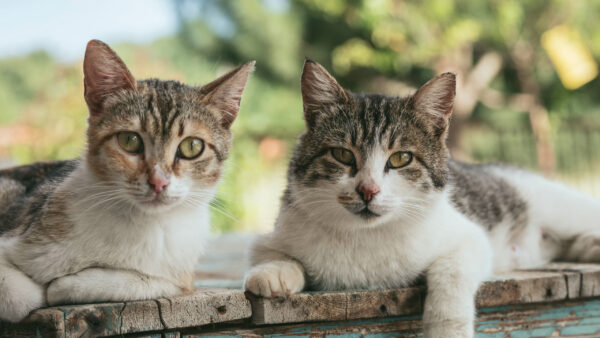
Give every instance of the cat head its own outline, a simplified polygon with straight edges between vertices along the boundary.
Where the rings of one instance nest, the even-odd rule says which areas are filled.
[[[88,42],[83,66],[84,74],[85,100],[89,109],[87,137],[88,145],[85,160],[90,170],[100,182],[98,186],[114,193],[114,200],[128,203],[148,213],[156,212],[184,202],[191,206],[208,203],[220,176],[231,145],[231,125],[238,113],[242,93],[248,78],[254,67],[254,61],[242,65],[210,83],[200,87],[193,87],[174,81],[164,81],[153,79],[136,81],[119,56],[106,44],[97,40]],[[109,192],[102,196],[111,196]]]
[[[402,220],[413,221],[428,211],[427,207],[441,194],[448,179],[447,159],[449,155],[445,142],[455,94],[455,76],[450,73],[439,75],[422,86],[414,95],[405,98],[384,96],[375,94],[358,95],[342,88],[332,76],[317,62],[306,60],[302,74],[301,87],[307,130],[300,138],[292,159],[289,172],[288,205],[305,209],[319,221],[341,227],[372,227],[391,221],[397,222]]]

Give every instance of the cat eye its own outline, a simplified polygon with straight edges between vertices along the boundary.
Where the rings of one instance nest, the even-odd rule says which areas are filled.
[[[201,139],[192,137],[188,137],[181,142],[178,148],[178,157],[186,159],[193,159],[199,156],[203,152],[204,148],[204,143]]]
[[[136,154],[141,152],[143,149],[143,143],[140,135],[134,132],[130,132],[118,132],[117,137],[118,143],[122,149],[130,153]]]
[[[355,159],[353,154],[350,150],[342,148],[332,148],[331,151],[332,156],[338,161],[346,165],[352,165],[355,163]]]
[[[388,168],[396,169],[404,167],[411,163],[413,157],[412,153],[408,152],[404,152],[400,151],[402,152],[397,152],[391,155],[387,163]]]

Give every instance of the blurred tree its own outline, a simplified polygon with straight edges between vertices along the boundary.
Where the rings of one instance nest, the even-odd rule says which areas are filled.
[[[536,139],[538,166],[548,174],[556,169],[548,111],[557,110],[552,98],[558,89],[552,66],[540,46],[540,35],[557,24],[568,25],[581,32],[596,58],[600,55],[599,21],[593,16],[600,8],[598,2],[567,2],[560,0],[541,2],[534,0],[507,0],[486,2],[465,0],[435,0],[413,1],[391,0],[338,0],[246,1],[238,2],[178,0],[179,13],[186,12],[192,4],[197,4],[200,19],[192,22],[203,22],[203,29],[194,30],[189,17],[181,16],[184,21],[182,34],[193,42],[195,35],[202,42],[204,34],[207,26],[221,47],[218,52],[221,57],[232,57],[236,62],[249,58],[269,61],[258,66],[268,79],[288,83],[295,73],[288,71],[300,63],[299,58],[305,55],[318,60],[334,71],[342,83],[356,90],[375,88],[384,91],[403,89],[401,94],[425,81],[435,73],[451,71],[458,75],[458,90],[450,146],[456,154],[465,149],[458,136],[462,134],[462,125],[468,122],[480,103],[493,108],[505,107],[528,114],[530,127]],[[215,12],[227,23],[228,33],[219,33],[219,24],[209,19]],[[268,10],[273,3],[290,10],[275,12]],[[382,77],[406,80],[402,81],[382,81]],[[598,80],[583,91],[598,87]]]

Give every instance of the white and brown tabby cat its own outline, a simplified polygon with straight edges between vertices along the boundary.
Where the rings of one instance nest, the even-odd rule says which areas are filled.
[[[501,166],[477,166],[451,161],[445,142],[455,94],[455,76],[449,73],[443,74],[426,83],[413,96],[402,98],[372,94],[356,95],[342,88],[324,68],[315,62],[306,61],[301,84],[307,130],[300,138],[289,167],[288,184],[274,232],[258,238],[251,252],[252,269],[246,275],[245,288],[255,294],[270,297],[283,296],[305,290],[337,290],[405,287],[424,274],[428,285],[423,320],[426,337],[473,337],[474,297],[479,285],[491,272],[540,266],[556,258],[600,262],[600,201],[522,170]]]
[[[254,67],[254,62],[246,63],[207,85],[200,87],[187,86],[178,82],[153,79],[136,81],[122,61],[110,47],[100,41],[92,40],[87,45],[84,62],[85,99],[89,109],[87,136],[87,149],[81,159],[50,163],[40,163],[0,171],[0,319],[14,322],[22,319],[32,310],[46,305],[86,302],[135,300],[171,296],[191,290],[193,269],[203,248],[203,241],[209,230],[209,203],[213,196],[231,145],[230,127],[238,112],[242,93],[248,78]]]

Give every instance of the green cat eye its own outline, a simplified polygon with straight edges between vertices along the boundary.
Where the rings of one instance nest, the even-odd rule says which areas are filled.
[[[130,153],[134,153],[135,154],[140,153],[143,149],[143,143],[141,138],[139,134],[132,132],[127,131],[125,132],[118,132],[117,137],[118,143],[122,149]]]
[[[346,165],[352,165],[355,163],[355,159],[353,154],[350,150],[342,148],[332,148],[331,151],[332,156],[338,161]]]
[[[179,157],[186,159],[192,159],[197,157],[203,152],[204,148],[204,143],[201,139],[192,137],[188,137],[181,142],[178,148],[178,153]]]
[[[412,153],[408,152],[404,152],[400,151],[402,152],[397,152],[391,155],[389,159],[388,160],[387,166],[390,168],[394,169],[401,168],[410,164],[413,158],[413,157]]]

